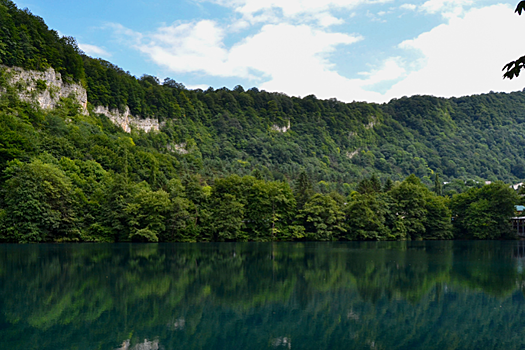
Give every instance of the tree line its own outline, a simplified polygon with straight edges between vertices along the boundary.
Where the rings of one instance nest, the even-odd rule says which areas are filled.
[[[431,191],[414,174],[395,184],[389,181],[383,187],[375,176],[360,182],[357,191],[346,197],[334,192],[329,194],[315,193],[305,172],[301,174],[293,189],[288,182],[263,180],[254,176],[233,175],[215,180],[212,186],[202,185],[197,177],[172,178],[164,186],[154,187],[145,181],[132,183],[127,175],[107,172],[97,162],[73,160],[64,156],[59,160],[49,155],[34,158],[26,163],[16,160],[9,162],[6,169],[0,205],[0,241],[25,243],[30,242],[57,242],[93,241],[116,242],[129,241],[154,242],[237,241],[289,241],[380,240],[465,239],[490,239],[515,238],[509,223],[519,196],[501,181],[449,197],[443,197]]]

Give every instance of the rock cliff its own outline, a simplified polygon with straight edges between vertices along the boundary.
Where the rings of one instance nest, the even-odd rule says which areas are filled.
[[[54,109],[61,97],[74,97],[82,108],[82,114],[88,114],[87,107],[87,93],[84,87],[79,84],[73,83],[66,83],[63,81],[60,73],[56,72],[51,68],[44,72],[40,71],[24,70],[21,68],[15,67],[11,68],[3,67],[9,83],[19,88],[19,95],[22,100],[27,101],[32,101],[36,102],[44,109]]]
[[[75,99],[81,107],[84,115],[88,115],[88,98],[86,89],[82,85],[75,83],[68,83],[63,81],[61,74],[50,68],[46,71],[38,71],[26,70],[16,67],[11,68],[0,66],[6,76],[8,84],[14,86],[18,89],[20,98],[25,101],[34,102],[44,109],[54,109],[61,97],[71,97]],[[96,106],[92,112],[105,115],[115,124],[121,127],[125,131],[129,133],[132,127],[148,132],[152,130],[158,131],[162,125],[157,119],[151,118],[142,118],[132,115],[127,105],[123,113],[116,109],[111,110],[107,107],[103,106]],[[0,94],[6,91],[0,85]]]
[[[102,114],[106,116],[115,124],[120,126],[125,131],[129,133],[132,127],[148,132],[152,130],[159,130],[163,123],[159,123],[158,119],[148,118],[142,118],[136,117],[130,114],[129,107],[126,106],[125,111],[122,113],[117,109],[110,110],[108,107],[101,106],[97,106],[93,111],[98,114]]]

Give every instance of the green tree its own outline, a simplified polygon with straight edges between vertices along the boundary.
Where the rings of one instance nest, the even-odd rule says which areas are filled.
[[[441,196],[442,196],[442,186],[440,178],[438,173],[436,173],[435,176],[434,182],[434,186],[433,190],[436,195]]]
[[[391,178],[389,176],[385,182],[383,189],[383,192],[389,192],[394,186],[394,184]]]
[[[396,209],[403,220],[403,224],[407,231],[407,237],[411,239],[452,239],[451,213],[447,206],[447,201],[444,197],[440,197],[431,191],[414,175],[410,175],[400,184],[393,189],[390,193],[397,205]]]
[[[246,223],[247,233],[251,240],[266,241],[278,239],[286,228],[291,222],[295,214],[295,199],[291,189],[287,183],[277,181],[267,182],[260,180],[256,180],[249,192],[246,201]]]
[[[425,225],[427,217],[426,198],[428,189],[425,187],[415,175],[410,175],[400,184],[390,191],[391,195],[398,205],[399,214],[402,218],[407,231],[408,238],[415,239],[421,239],[425,233]]]
[[[379,193],[382,191],[382,187],[380,182],[378,178],[377,178],[375,174],[374,174],[369,178],[371,179],[364,179],[359,182],[357,188],[357,192],[361,193],[362,194],[370,194]]]
[[[451,211],[449,208],[449,200],[436,194],[429,192],[426,198],[425,206],[427,213],[427,218],[425,222],[425,232],[424,239],[452,239],[453,235],[451,219]]]
[[[243,230],[244,226],[244,206],[233,194],[225,193],[219,197],[212,194],[210,222],[209,226],[213,233],[214,240],[219,241],[246,241],[248,238]]]
[[[299,211],[298,218],[302,221],[306,231],[306,238],[312,240],[318,240],[323,241],[332,240],[336,240],[347,230],[343,227],[345,215],[335,200],[329,195],[315,194],[305,205],[303,209]]]
[[[497,182],[478,188],[472,188],[465,192],[453,196],[451,202],[451,207],[454,218],[454,226],[457,237],[465,238],[488,239],[495,239],[509,237],[513,237],[513,233],[511,229],[510,219],[514,214],[515,206],[518,202],[519,198],[513,189],[502,182]]]
[[[188,223],[186,230],[192,231],[185,233],[195,238],[192,239],[203,241],[209,241],[213,239],[212,228],[207,225],[211,222],[210,217],[211,213],[210,208],[210,199],[212,187],[208,186],[201,186],[200,182],[201,178],[196,175],[188,175],[183,178],[182,184],[184,185],[184,197],[178,192],[182,190],[170,190],[170,195],[187,198],[190,206],[188,209],[191,213],[192,224]]]
[[[294,193],[296,200],[298,210],[303,209],[306,202],[312,197],[314,193],[312,184],[306,172],[302,171],[299,176],[297,180],[296,185],[294,189]]]
[[[402,239],[406,238],[406,230],[402,218],[398,213],[397,205],[393,199],[388,193],[372,194],[364,194],[355,193],[350,199],[347,206],[345,207],[347,232],[344,239],[353,240],[389,240]]]
[[[46,164],[39,160],[35,160],[30,163],[23,163],[15,160],[10,162],[5,172],[8,179],[2,188],[3,196],[2,205],[5,209],[3,215],[3,221],[2,240],[16,242],[74,241],[79,239],[80,233],[76,225],[76,216],[74,202],[72,196],[72,187],[70,179],[56,166],[52,164]]]
[[[186,197],[186,192],[184,187],[179,179],[171,179],[167,185],[170,203],[170,207],[166,215],[166,228],[165,233],[159,236],[159,241],[174,242],[194,242],[198,239],[197,222],[198,209],[194,203]]]
[[[125,209],[127,216],[127,221],[130,232],[129,238],[134,241],[159,242],[159,236],[165,235],[166,225],[166,216],[172,208],[168,193],[162,190],[154,192],[146,188],[139,191],[130,202]]]
[[[347,232],[344,237],[350,240],[381,240],[388,239],[390,235],[390,230],[385,224],[385,210],[388,210],[383,202],[378,200],[377,196],[372,194],[364,194],[356,193],[346,207],[345,211],[347,219],[346,224]]]
[[[126,209],[137,191],[136,187],[129,183],[125,175],[115,174],[112,176],[108,174],[104,180],[96,196],[100,206],[97,217],[98,224],[93,228],[94,234],[111,241],[128,241],[130,236],[130,232],[128,224],[128,216]]]
[[[212,189],[210,199],[210,215],[208,219],[209,228],[213,234],[213,239],[219,241],[245,241],[249,238],[245,231],[247,220],[245,217],[248,194],[253,185],[257,180],[250,176],[241,177],[233,175],[228,177],[216,180]]]
[[[370,179],[370,186],[372,190],[376,193],[380,193],[382,189],[381,183],[375,174],[373,174]]]

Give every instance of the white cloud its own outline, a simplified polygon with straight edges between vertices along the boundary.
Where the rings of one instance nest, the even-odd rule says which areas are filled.
[[[417,9],[417,6],[414,4],[403,4],[399,7],[402,9],[410,10],[413,11]]]
[[[233,47],[230,53],[230,62],[235,65],[245,65],[249,69],[262,72],[262,77],[267,77],[266,81],[259,86],[270,91],[283,91],[294,95],[323,94],[322,90],[334,80],[342,78],[334,70],[328,59],[328,54],[334,51],[336,46],[343,44],[347,45],[360,41],[361,37],[338,33],[330,33],[313,29],[306,25],[295,26],[286,24],[267,25],[256,35],[245,40],[240,44]]]
[[[167,67],[174,72],[190,72],[201,71],[207,74],[219,76],[245,75],[241,73],[235,74],[227,64],[228,52],[223,44],[225,32],[216,22],[208,20],[198,21],[200,22],[179,24],[171,26],[161,27],[157,32],[148,36],[142,36],[142,40],[137,46],[143,53],[147,55],[156,63]]]
[[[350,79],[342,76],[333,70],[324,69],[318,65],[310,65],[306,64],[297,66],[295,70],[289,71],[284,71],[279,74],[273,75],[273,79],[263,84],[261,88],[270,91],[284,91],[288,94],[298,96],[304,96],[312,94],[324,99],[335,97],[339,100],[348,102],[355,101],[367,101],[384,102],[386,97],[377,92],[369,90],[369,87],[382,82],[386,82],[398,79],[405,75],[405,69],[400,66],[397,58],[390,58],[383,63],[382,67],[378,69],[374,69],[370,72],[365,72],[359,73],[363,78]]]
[[[406,74],[405,68],[403,68],[399,57],[390,58],[385,61],[382,68],[370,71],[371,72],[364,72],[358,73],[362,76],[367,77],[362,81],[362,86],[369,86],[398,79]]]
[[[420,8],[429,13],[436,13],[448,9],[468,5],[470,5],[474,2],[471,0],[429,0],[422,4]]]
[[[208,89],[211,86],[204,84],[198,84],[194,85],[188,85],[185,87],[192,90],[199,89],[204,90],[204,91]]]
[[[430,14],[440,13],[443,17],[448,18],[452,18],[457,17],[463,15],[465,11],[465,7],[473,4],[474,0],[428,0],[419,7],[420,10],[426,12]]]
[[[154,62],[167,68],[172,72],[185,73],[198,72],[214,76],[225,77],[235,76],[246,77],[247,73],[227,64],[228,58],[228,50],[224,47],[223,42],[225,35],[225,30],[214,21],[204,20],[199,22],[183,23],[177,23],[171,26],[160,27],[156,32],[148,34],[138,33],[119,24],[111,24],[116,35],[128,45],[140,51]]]
[[[270,77],[282,70],[295,70],[302,65],[308,64],[310,66],[318,65],[324,69],[332,68],[325,56],[333,51],[337,45],[348,45],[363,39],[359,36],[339,33],[331,33],[313,28],[307,25],[273,24],[264,25],[260,32],[239,42],[228,50],[223,43],[226,32],[216,22],[204,20],[199,22],[178,24],[159,28],[155,33],[148,35],[134,32],[121,26],[115,25],[116,30],[132,40],[132,45],[158,64],[166,67],[172,71],[180,73],[198,72],[221,77],[235,77],[259,80],[263,77]]]
[[[241,40],[229,48],[224,43],[232,28],[207,20],[163,26],[151,34],[136,33],[119,25],[113,26],[116,31],[130,39],[128,44],[141,52],[156,63],[175,73],[188,73],[248,80],[262,89],[298,96],[313,94],[320,98],[335,97],[343,101],[361,100],[377,102],[385,102],[392,98],[417,94],[427,94],[448,97],[495,91],[513,91],[521,89],[525,84],[519,78],[512,81],[502,79],[501,69],[504,64],[525,54],[525,43],[516,40],[516,34],[525,30],[525,20],[514,14],[510,6],[496,5],[490,7],[469,10],[460,17],[449,17],[447,22],[411,40],[406,40],[398,46],[406,52],[406,57],[386,57],[379,66],[371,66],[368,72],[362,72],[355,78],[344,77],[337,72],[337,67],[331,63],[330,59],[340,45],[350,45],[364,39],[360,35],[332,32],[313,23],[265,23],[257,33]],[[441,2],[445,7],[436,6],[427,8],[439,11],[445,9],[446,2]],[[325,16],[321,12],[309,15]]]
[[[327,27],[344,23],[343,19],[337,18],[326,12],[324,12],[317,15],[316,18],[318,21],[319,25],[323,27]]]
[[[400,44],[401,48],[412,51],[417,50],[422,56],[423,68],[409,74],[407,78],[393,86],[386,95],[390,98],[418,94],[428,94],[445,97],[466,95],[487,92],[491,90],[498,91],[513,91],[522,89],[525,84],[524,80],[516,79],[511,81],[502,79],[502,74],[501,70],[504,64],[525,54],[525,44],[521,41],[516,39],[515,33],[522,33],[525,29],[525,21],[513,13],[512,9],[505,5],[496,5],[479,9],[473,9],[466,13],[463,18],[451,18],[448,24],[443,24],[423,34],[412,40],[408,40]]]
[[[298,20],[311,19],[318,20],[321,26],[326,26],[334,24],[340,24],[343,20],[332,21],[328,21],[325,16],[319,16],[316,14],[327,14],[334,18],[330,13],[342,9],[350,10],[362,4],[383,3],[394,1],[392,0],[283,0],[206,0],[202,0],[216,3],[222,6],[228,7],[233,9],[251,23],[276,23],[278,18],[282,17],[290,19],[300,19]]]
[[[364,39],[358,35],[328,32],[305,24],[297,25],[285,24],[267,24],[255,35],[246,38],[227,49],[224,44],[225,31],[214,21],[201,21],[199,22],[178,24],[160,28],[154,33],[149,35],[137,33],[118,25],[113,26],[119,33],[123,33],[131,39],[130,44],[158,64],[176,73],[200,73],[217,77],[236,77],[250,80],[261,89],[269,91],[284,92],[291,95],[300,96],[314,94],[320,98],[336,97],[344,101],[361,100],[378,101],[384,98],[376,92],[368,91],[367,87],[383,81],[396,79],[405,74],[405,70],[400,66],[397,58],[388,59],[380,69],[374,69],[369,73],[362,73],[362,78],[349,79],[338,74],[329,58],[339,45],[349,45]]]
[[[91,56],[104,57],[111,57],[111,54],[104,49],[98,46],[88,44],[78,43],[79,48],[87,54]]]

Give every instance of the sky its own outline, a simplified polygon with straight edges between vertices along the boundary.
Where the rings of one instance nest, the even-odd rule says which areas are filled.
[[[368,0],[101,0],[80,1],[59,0],[14,0],[19,8],[28,8],[34,14],[44,18],[49,27],[64,35],[75,37],[81,49],[89,55],[107,60],[138,77],[146,74],[157,76],[162,82],[167,76],[192,89],[202,89],[241,86],[302,97],[312,94],[321,99],[335,98],[343,102],[362,101],[383,103],[395,98],[416,95],[430,95],[446,97],[522,90],[525,86],[525,74],[512,80],[502,79],[502,68],[506,63],[525,55],[525,41],[519,37],[525,32],[525,17],[513,12],[518,1],[466,0],[428,0],[424,1]]]

